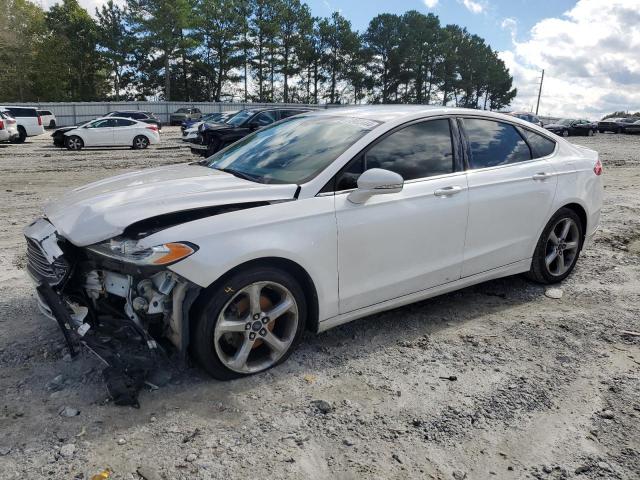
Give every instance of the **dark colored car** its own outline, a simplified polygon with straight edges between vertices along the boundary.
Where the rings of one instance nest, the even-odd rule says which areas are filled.
[[[92,121],[96,119],[92,119],[77,123],[76,125],[64,127],[59,128],[54,131],[51,136],[53,138],[53,142],[54,146],[59,147],[65,147],[65,133],[75,129]]]
[[[114,111],[109,113],[104,117],[110,117],[129,118],[140,121],[146,123],[156,125],[160,131],[161,129],[161,122],[150,112],[134,110],[125,110],[121,111]]]
[[[640,119],[635,122],[626,126],[625,129],[625,133],[630,134],[636,134],[640,133]]]
[[[615,133],[624,133],[627,127],[632,124],[639,120],[640,118],[636,117],[626,117],[624,118],[611,118],[605,119],[599,122],[597,126],[599,132],[602,133],[609,131]]]
[[[228,120],[225,124],[215,123],[203,123],[198,129],[199,135],[195,138],[189,140],[192,153],[207,157],[242,138],[260,128],[289,117],[310,111],[308,108],[275,108],[255,108],[242,110]]]
[[[224,123],[239,111],[231,111],[229,112],[218,112],[206,114],[202,116],[199,120],[192,119],[190,120],[184,120],[181,125],[181,129],[183,132],[193,126],[197,123],[202,122]]]
[[[558,135],[566,137],[572,135],[592,136],[596,132],[597,128],[592,121],[581,119],[562,119],[554,123],[545,125],[544,128]]]
[[[543,126],[542,122],[540,120],[537,116],[532,113],[528,112],[511,112],[508,114],[517,118],[521,119],[539,126]]]
[[[170,125],[180,125],[183,121],[188,120],[199,120],[202,116],[201,110],[194,107],[188,108],[180,108],[170,115],[169,121]]]

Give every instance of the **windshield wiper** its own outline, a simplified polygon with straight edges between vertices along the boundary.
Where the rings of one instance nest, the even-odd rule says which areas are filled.
[[[248,174],[248,173],[243,172],[230,168],[215,168],[218,170],[227,173],[231,174],[239,178],[259,183],[263,183],[260,181],[261,177]]]

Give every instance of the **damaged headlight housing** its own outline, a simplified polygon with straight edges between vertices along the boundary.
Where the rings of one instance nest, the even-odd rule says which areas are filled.
[[[197,246],[188,242],[173,242],[147,248],[141,247],[136,240],[122,239],[115,238],[86,248],[93,252],[114,259],[141,266],[166,266],[177,262],[186,258],[194,253],[198,250]]]

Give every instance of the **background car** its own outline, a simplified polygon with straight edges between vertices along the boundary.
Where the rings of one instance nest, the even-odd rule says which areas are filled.
[[[106,117],[89,122],[81,127],[76,128],[64,133],[65,139],[65,146],[70,150],[79,150],[85,147],[120,146],[129,146],[134,149],[145,149],[151,144],[157,144],[160,139],[157,126],[128,118]]]
[[[43,126],[46,128],[52,129],[56,128],[56,118],[52,111],[48,110],[37,110],[38,115],[41,117]]]
[[[617,133],[623,133],[626,131],[626,127],[634,123],[640,119],[640,118],[636,117],[626,117],[622,118],[609,118],[598,122],[597,128],[600,133],[610,132]]]
[[[134,110],[121,110],[117,111],[113,111],[103,117],[112,117],[129,118],[140,121],[145,123],[152,124],[157,126],[158,130],[161,130],[162,126],[161,121],[151,112],[142,111]]]
[[[7,114],[0,112],[0,142],[13,141],[19,137],[19,133],[17,127],[17,121]]]
[[[198,120],[186,120],[181,123],[181,129],[183,132],[188,129],[196,127],[197,128],[200,124],[204,122],[223,123],[239,111],[231,111],[229,112],[218,112],[207,114],[203,116]]]
[[[170,125],[180,125],[183,121],[188,120],[199,120],[202,116],[200,109],[193,107],[189,108],[180,108],[170,115],[169,121]]]
[[[638,120],[632,124],[628,124],[625,128],[625,133],[632,134],[636,134],[640,133],[640,120]]]
[[[223,124],[216,123],[212,124],[204,123],[198,127],[198,136],[192,139],[187,140],[190,144],[192,153],[207,157],[256,130],[280,120],[296,115],[310,111],[310,108],[285,108],[263,107],[242,110],[230,118]]]
[[[510,112],[509,115],[510,115],[536,125],[539,126],[543,126],[543,125],[539,118],[534,114],[530,112]]]
[[[545,125],[544,128],[558,135],[566,137],[573,135],[592,136],[597,130],[597,128],[592,121],[581,119],[562,119],[554,123]]]
[[[13,141],[16,143],[23,143],[27,137],[40,135],[44,133],[44,130],[41,117],[38,114],[36,108],[30,107],[6,106],[0,106],[0,112],[8,112],[10,116],[16,120],[19,136]]]

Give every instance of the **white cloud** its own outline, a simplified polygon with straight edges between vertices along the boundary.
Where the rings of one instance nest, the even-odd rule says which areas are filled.
[[[424,5],[428,8],[431,9],[432,9],[437,5],[439,0],[423,0]]]
[[[103,5],[107,3],[107,0],[79,0],[78,2],[81,7],[85,8],[90,15],[95,16],[95,10]],[[61,3],[61,0],[31,0],[35,3],[42,6],[45,10],[50,8],[53,4]],[[114,3],[122,5],[125,3],[124,0],[114,0]]]
[[[478,1],[472,0],[462,0],[462,4],[471,12],[475,14],[477,14],[482,13],[485,9],[485,5],[482,3]]]
[[[519,94],[511,106],[517,109],[528,109],[535,106],[541,69],[546,69],[540,108],[540,113],[557,116],[579,116],[593,118],[618,110],[640,111],[640,28],[640,0],[579,0],[574,7],[559,18],[548,18],[540,21],[531,29],[528,40],[518,41],[514,37],[512,49],[499,53],[514,77],[514,82]],[[505,19],[501,25],[509,30],[513,25]]]

